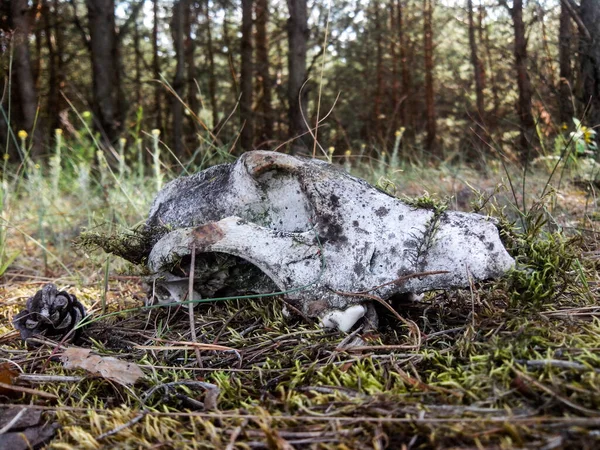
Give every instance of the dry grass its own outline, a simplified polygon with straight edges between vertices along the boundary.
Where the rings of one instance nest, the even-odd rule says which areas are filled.
[[[421,303],[397,305],[399,313],[418,324],[420,336],[382,309],[383,324],[378,332],[355,331],[350,336],[282,318],[279,299],[250,300],[202,304],[195,308],[197,342],[222,345],[235,350],[202,351],[198,360],[192,344],[188,349],[167,349],[172,343],[191,342],[187,308],[138,311],[106,318],[89,325],[79,345],[141,365],[147,376],[130,388],[74,371],[66,371],[58,360],[61,345],[49,341],[32,350],[25,348],[9,323],[11,318],[44,282],[53,281],[75,293],[88,308],[98,314],[103,293],[104,257],[75,254],[61,241],[47,242],[71,273],[50,257],[44,268],[42,249],[13,229],[9,240],[11,248],[24,248],[15,265],[5,274],[0,292],[0,358],[12,360],[26,374],[83,376],[79,382],[21,383],[55,395],[56,400],[27,395],[1,399],[2,403],[44,409],[47,419],[60,422],[61,428],[49,447],[58,449],[79,448],[341,448],[597,448],[600,444],[600,347],[599,262],[594,198],[568,183],[536,210],[551,221],[545,229],[566,225],[563,232],[550,236],[540,229],[526,234],[507,230],[506,243],[522,264],[519,271],[499,282],[478,284],[473,291],[432,292]],[[492,191],[502,176],[415,169],[393,179],[399,193],[421,194],[424,188],[441,196],[461,194],[468,184]],[[118,311],[140,305],[144,296],[140,281],[114,262],[109,276],[108,311]],[[205,381],[220,387],[218,410],[202,411],[206,393],[188,382]],[[542,190],[547,175],[537,174],[525,190],[530,205]],[[18,213],[21,230],[37,237],[35,220]],[[455,205],[467,209],[469,201],[484,201],[487,195],[464,194]],[[552,253],[572,262],[564,268],[552,263]],[[511,204],[511,196],[502,190],[499,203]],[[56,224],[54,233],[65,231]],[[74,213],[70,225],[80,218]],[[537,292],[547,287],[547,296]]]

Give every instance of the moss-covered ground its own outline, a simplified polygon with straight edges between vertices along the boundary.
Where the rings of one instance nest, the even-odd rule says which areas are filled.
[[[0,391],[0,403],[44,410],[46,420],[60,424],[56,437],[46,445],[55,449],[139,448],[399,449],[436,448],[600,448],[600,305],[598,301],[600,257],[598,217],[594,185],[562,180],[562,186],[544,190],[548,175],[542,171],[512,193],[502,173],[485,175],[449,169],[407,169],[386,185],[399,195],[420,196],[425,189],[439,199],[451,195],[450,208],[477,209],[500,217],[505,243],[518,262],[517,269],[502,280],[473,285],[471,289],[428,293],[420,302],[395,305],[406,323],[382,310],[379,331],[358,329],[349,334],[319,329],[318,325],[282,317],[280,299],[258,299],[200,304],[194,310],[197,343],[218,344],[228,349],[196,351],[191,336],[187,308],[141,310],[108,316],[89,325],[77,345],[140,365],[146,376],[133,386],[126,386],[76,370],[65,370],[59,358],[63,345],[42,339],[35,348],[26,348],[11,325],[11,318],[44,283],[51,281],[77,295],[94,317],[143,305],[144,294],[140,277],[114,257],[75,250],[68,244],[84,228],[91,229],[98,224],[122,230],[142,221],[151,195],[135,196],[135,208],[125,185],[115,192],[95,189],[87,197],[80,191],[43,200],[24,189],[14,193],[4,215],[6,255],[21,252],[3,275],[0,290],[0,363],[8,361],[21,373],[56,377],[47,381],[15,381],[19,385],[52,394],[53,399],[27,393]],[[212,383],[221,390],[215,409],[204,409],[208,393],[194,381]],[[481,189],[481,195],[471,193],[468,185]]]

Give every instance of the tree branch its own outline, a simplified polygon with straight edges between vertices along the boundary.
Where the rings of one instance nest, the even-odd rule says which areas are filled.
[[[589,31],[585,25],[584,25],[582,20],[579,14],[579,5],[576,4],[574,0],[561,0],[561,2],[565,7],[569,13],[569,14],[575,22],[581,34],[583,34],[587,41],[591,41],[591,35]]]

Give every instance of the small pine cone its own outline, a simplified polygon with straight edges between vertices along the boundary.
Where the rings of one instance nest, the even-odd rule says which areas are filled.
[[[55,284],[47,284],[26,301],[26,309],[14,316],[13,323],[16,329],[20,331],[21,338],[25,340],[35,335],[39,335],[56,338],[61,338],[71,331],[85,316],[86,312],[84,307],[75,296],[65,291],[59,291]],[[76,339],[80,333],[79,328],[70,339]]]

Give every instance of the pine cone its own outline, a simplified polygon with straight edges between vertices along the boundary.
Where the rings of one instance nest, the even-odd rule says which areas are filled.
[[[17,314],[13,319],[13,324],[20,333],[23,341],[35,335],[39,335],[57,338],[61,338],[71,331],[85,316],[86,312],[84,306],[72,295],[65,291],[59,291],[55,284],[47,284],[32,297],[27,300],[26,309]],[[80,333],[80,329],[73,334],[72,339],[76,339]]]

